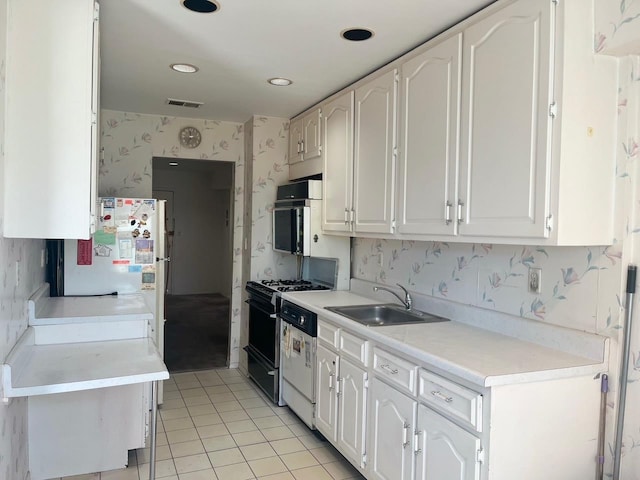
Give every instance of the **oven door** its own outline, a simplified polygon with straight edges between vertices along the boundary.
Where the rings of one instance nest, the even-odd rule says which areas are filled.
[[[247,302],[249,306],[249,345],[253,351],[258,353],[267,362],[277,369],[279,365],[279,329],[279,320],[275,312],[275,308],[270,301],[253,296]]]
[[[270,362],[266,362],[263,356],[249,345],[243,348],[247,352],[248,370],[249,376],[258,386],[274,403],[279,404],[280,390],[280,384],[279,371]]]
[[[309,222],[311,210],[309,206],[288,206],[286,207],[276,207],[273,211],[273,250],[285,253],[308,256],[310,252],[310,226]]]

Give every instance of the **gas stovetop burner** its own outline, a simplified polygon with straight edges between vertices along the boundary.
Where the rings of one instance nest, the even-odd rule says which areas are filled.
[[[280,286],[277,287],[277,290],[283,292],[301,291],[320,290],[329,290],[329,288],[325,286],[316,284],[312,284],[311,282],[307,282],[303,284],[296,284]]]
[[[272,287],[295,286],[309,286],[313,284],[309,281],[305,280],[287,280],[280,279],[276,280],[262,280],[262,284]]]
[[[314,290],[330,290],[330,287],[305,280],[287,280],[280,279],[276,280],[263,280],[259,282],[248,282],[248,285],[252,285],[255,291],[256,288],[261,291],[265,290],[269,291],[282,292],[309,291]]]

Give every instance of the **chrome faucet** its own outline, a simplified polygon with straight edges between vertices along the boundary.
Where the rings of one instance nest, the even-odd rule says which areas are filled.
[[[398,283],[397,286],[403,290],[405,294],[405,298],[403,299],[394,291],[388,288],[375,286],[373,287],[373,291],[376,292],[379,290],[383,290],[393,294],[395,296],[396,296],[408,311],[412,309],[412,298],[410,294],[407,289]]]

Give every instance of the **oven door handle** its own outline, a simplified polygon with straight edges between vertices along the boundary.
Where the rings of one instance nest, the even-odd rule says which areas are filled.
[[[250,306],[255,308],[266,314],[271,318],[277,318],[277,317],[276,313],[272,313],[271,311],[266,309],[256,302],[252,302],[252,301],[248,299],[249,300],[245,300],[245,304],[246,303]]]

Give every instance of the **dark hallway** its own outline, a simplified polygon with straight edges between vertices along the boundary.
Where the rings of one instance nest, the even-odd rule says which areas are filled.
[[[227,366],[227,357],[229,322],[229,299],[220,294],[166,295],[165,353],[165,363],[171,373],[219,368]]]

